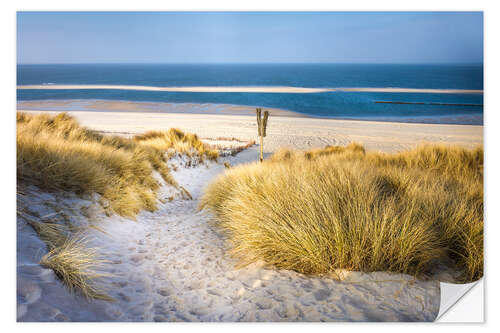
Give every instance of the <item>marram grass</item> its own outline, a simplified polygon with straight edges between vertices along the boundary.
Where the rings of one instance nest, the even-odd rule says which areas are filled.
[[[160,186],[153,174],[157,171],[165,181],[173,186],[178,186],[170,174],[167,165],[168,151],[175,151],[199,158],[217,159],[219,151],[209,149],[193,134],[186,134],[175,128],[165,132],[150,132],[130,138],[100,134],[80,126],[72,117],[64,113],[53,116],[44,114],[34,115],[17,112],[17,176],[18,180],[33,184],[47,190],[64,190],[79,193],[97,193],[107,200],[112,211],[124,216],[133,217],[141,210],[146,209],[151,211],[156,209],[156,193]]]
[[[16,214],[21,218],[35,230],[42,241],[46,244],[48,252],[41,258],[40,263],[43,267],[51,268],[69,290],[71,292],[79,291],[82,295],[88,299],[100,299],[109,301],[113,300],[100,285],[99,279],[110,275],[104,272],[106,261],[99,258],[98,250],[89,246],[88,241],[81,232],[76,232],[72,234],[69,227],[63,224],[38,221],[19,209]]]
[[[97,283],[98,279],[110,275],[102,271],[106,261],[98,258],[97,249],[88,246],[88,240],[83,236],[77,234],[65,240],[60,246],[52,248],[47,254],[42,257],[40,264],[43,266],[54,270],[55,274],[59,277],[70,291],[70,292],[79,291],[88,299],[100,299],[109,301],[113,300]]]
[[[352,144],[346,147],[331,147],[304,152],[282,150],[263,163],[255,163],[231,168],[209,185],[201,201],[201,208],[207,207],[215,213],[217,226],[226,233],[232,254],[244,265],[260,260],[279,268],[289,269],[308,274],[319,274],[333,272],[337,269],[360,271],[389,271],[418,275],[428,272],[443,259],[452,259],[463,281],[475,281],[483,275],[483,148],[469,150],[451,146],[424,145],[412,150],[393,154],[366,152],[361,145]]]
[[[88,194],[99,193],[103,199],[107,200],[112,211],[124,216],[133,217],[142,209],[152,210],[156,208],[156,193],[160,186],[154,175],[155,171],[169,184],[178,188],[183,193],[190,194],[183,188],[178,186],[170,174],[166,163],[169,155],[174,152],[184,154],[199,160],[207,159],[216,160],[219,152],[211,149],[200,141],[196,135],[184,133],[176,128],[163,132],[149,132],[129,139],[117,136],[106,136],[80,126],[73,118],[64,113],[54,116],[44,114],[34,115],[17,112],[17,180],[30,184],[34,184],[46,190],[62,190]],[[73,233],[70,227],[62,224],[37,221],[18,210],[19,215],[27,221],[47,245],[48,253],[41,259],[40,264],[53,270],[71,291],[78,290],[87,298],[112,300],[98,285],[99,279],[107,275],[101,271],[106,262],[99,258],[97,249],[89,247],[88,241],[79,233]]]

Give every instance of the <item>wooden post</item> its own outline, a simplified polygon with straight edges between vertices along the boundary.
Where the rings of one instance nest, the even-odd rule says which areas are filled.
[[[257,119],[258,130],[258,134],[260,141],[260,162],[263,162],[263,139],[266,135],[266,133],[267,121],[269,116],[269,112],[267,111],[264,112],[264,119],[261,118],[262,114],[262,109],[257,107],[256,111]]]
[[[263,137],[261,134],[260,139],[260,162],[263,162]]]

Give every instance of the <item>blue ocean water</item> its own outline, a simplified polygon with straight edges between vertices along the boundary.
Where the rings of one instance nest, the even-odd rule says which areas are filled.
[[[17,65],[17,85],[48,85],[53,84],[68,85],[132,85],[165,87],[172,86],[283,86],[317,88],[361,87],[379,88],[462,89],[483,90],[483,65],[461,65],[331,64],[207,64],[176,65],[172,64],[72,64],[68,65]],[[344,92],[339,91],[315,93],[224,93],[145,91],[96,89],[52,90],[25,90],[17,89],[17,100],[53,100],[86,99],[191,103],[213,103],[258,106],[284,109],[319,117],[359,119],[483,124],[483,94]],[[425,104],[396,104],[374,103],[378,101],[421,102]],[[468,104],[472,105],[431,105],[427,103]]]

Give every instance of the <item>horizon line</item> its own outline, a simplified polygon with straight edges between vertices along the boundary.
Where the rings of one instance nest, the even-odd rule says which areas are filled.
[[[42,62],[38,63],[34,62],[20,63],[16,63],[16,65],[226,65],[289,65],[299,64],[310,65],[484,65],[484,61],[482,62],[66,62],[52,62],[44,63]]]

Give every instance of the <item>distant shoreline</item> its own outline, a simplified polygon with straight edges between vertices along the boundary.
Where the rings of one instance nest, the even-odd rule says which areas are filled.
[[[432,89],[389,87],[349,87],[327,88],[292,87],[288,86],[184,86],[179,87],[171,86],[167,87],[153,86],[125,85],[80,85],[43,84],[39,85],[18,85],[16,89],[25,90],[122,90],[145,91],[181,92],[216,93],[312,93],[333,92],[337,91],[344,92],[371,92],[394,93],[424,93],[447,94],[483,94],[483,90],[467,89]]]
[[[397,116],[377,117],[335,117],[319,116],[282,109],[258,106],[210,103],[193,103],[132,101],[122,100],[88,99],[58,99],[54,100],[17,100],[17,110],[36,111],[59,111],[80,112],[84,111],[97,112],[123,112],[164,113],[214,115],[253,116],[255,113],[255,107],[261,107],[270,111],[273,116],[284,117],[323,119],[350,120],[355,121],[371,121],[403,123],[441,124],[483,126],[483,117],[476,115],[428,116],[396,117]]]

